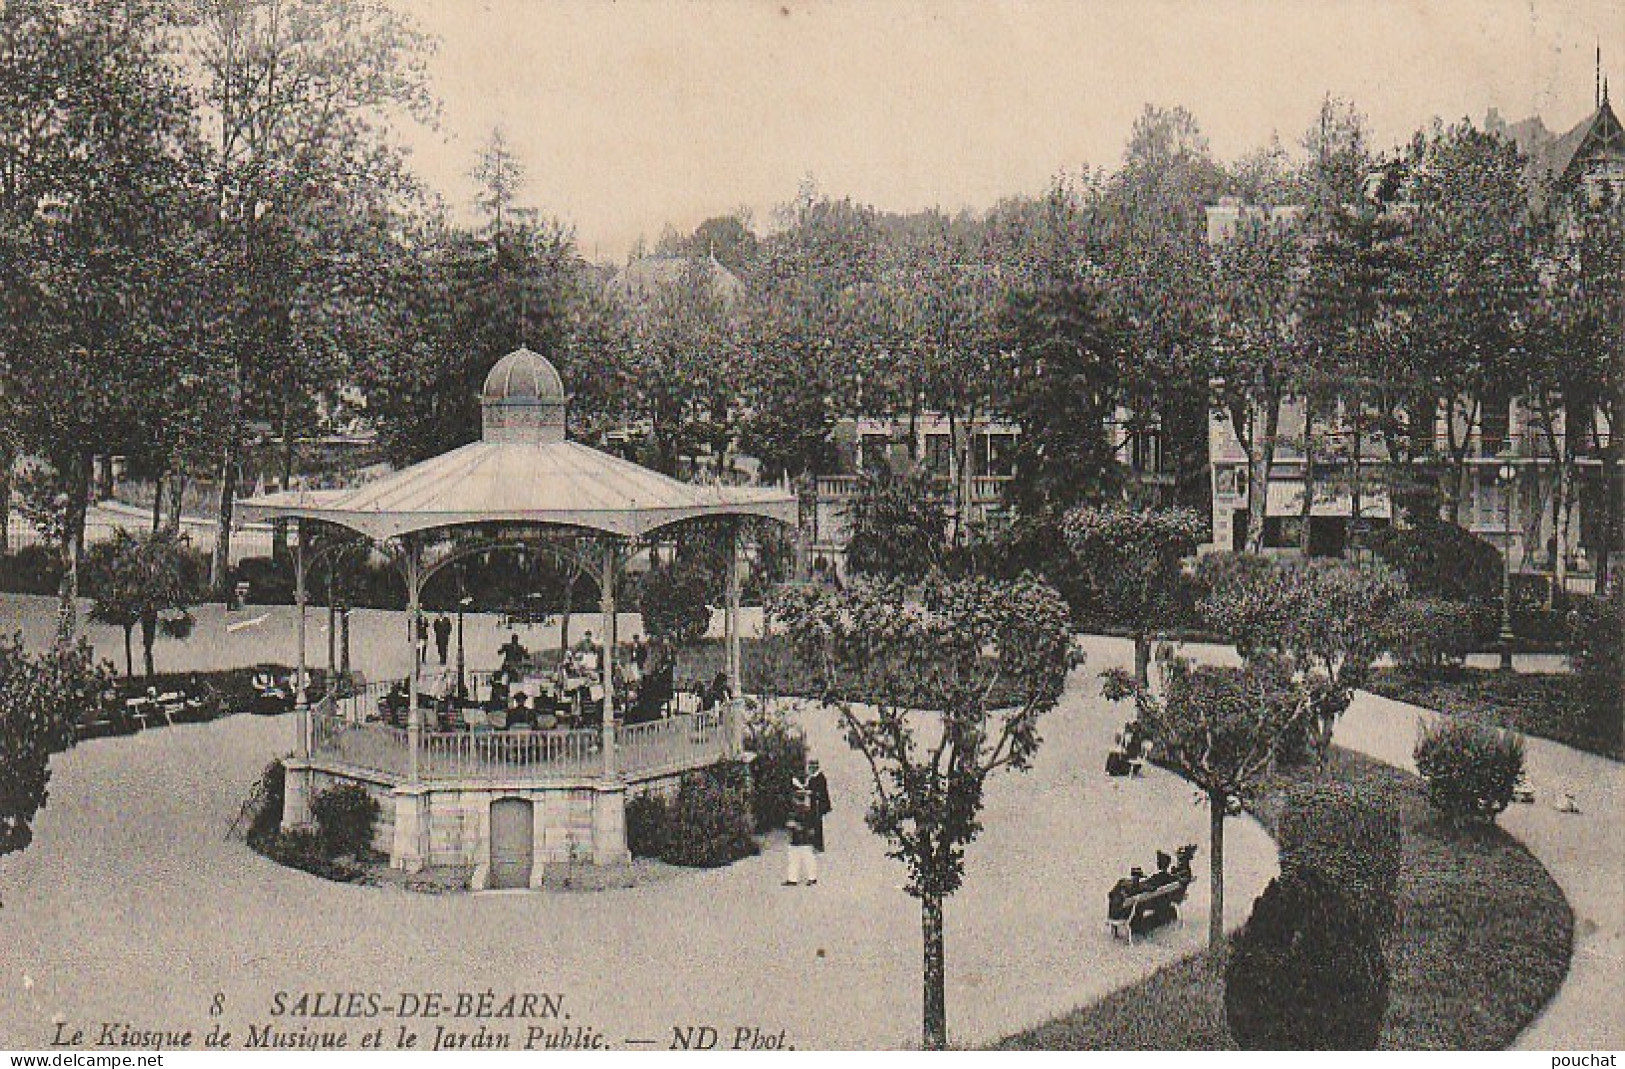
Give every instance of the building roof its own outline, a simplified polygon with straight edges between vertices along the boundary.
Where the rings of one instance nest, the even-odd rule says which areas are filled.
[[[687,271],[697,267],[706,274],[714,291],[725,299],[731,300],[743,293],[743,282],[713,257],[697,258],[658,254],[640,258],[631,262],[611,279],[607,285],[610,292],[624,299],[645,300],[652,296],[661,288],[677,284]]]
[[[564,438],[564,386],[549,361],[523,348],[501,359],[488,377],[481,397],[485,415],[483,439],[344,491],[289,491],[246,499],[240,504],[244,519],[289,517],[331,522],[379,541],[435,529],[483,524],[515,524],[579,528],[627,538],[639,537],[670,524],[701,517],[748,516],[795,523],[798,503],[792,493],[766,488],[698,485],[684,482]]]

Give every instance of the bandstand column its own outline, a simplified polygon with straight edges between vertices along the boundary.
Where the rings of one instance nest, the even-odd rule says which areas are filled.
[[[615,745],[613,668],[614,647],[613,640],[616,609],[615,602],[615,577],[617,548],[613,540],[607,539],[602,543],[602,568],[600,581],[601,599],[601,632],[603,636],[603,654],[601,658],[602,692],[602,741],[605,781],[615,780],[617,772]]]
[[[421,583],[419,553],[417,546],[408,539],[406,546],[405,569],[408,602],[407,623],[409,659],[408,700],[409,780],[414,784],[420,781],[420,749],[422,729],[422,715],[419,700],[417,651],[417,635],[420,622],[420,589]]]
[[[296,519],[294,523],[295,535],[295,595],[297,610],[296,637],[297,650],[294,682],[295,718],[297,736],[296,753],[302,760],[310,756],[310,714],[307,697],[306,678],[307,597],[306,582],[307,561],[302,522]]]

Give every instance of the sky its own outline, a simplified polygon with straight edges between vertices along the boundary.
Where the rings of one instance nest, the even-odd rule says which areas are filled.
[[[1511,121],[1536,113],[1561,133],[1593,110],[1596,49],[1625,95],[1625,5],[1619,0],[1158,0],[811,0],[389,0],[439,42],[428,69],[442,108],[439,128],[406,131],[417,173],[464,219],[472,216],[472,163],[494,127],[501,128],[529,176],[519,200],[574,227],[581,250],[594,259],[620,260],[641,235],[652,243],[668,225],[682,232],[713,215],[748,208],[759,231],[810,176],[820,191],[892,210],[987,208],[1006,195],[1040,193],[1056,174],[1116,165],[1135,118],[1147,103],[1190,109],[1222,161],[1266,144],[1273,133],[1295,144],[1327,92],[1352,101],[1368,116],[1379,145],[1395,145],[1435,117],[1481,121],[1492,105]]]

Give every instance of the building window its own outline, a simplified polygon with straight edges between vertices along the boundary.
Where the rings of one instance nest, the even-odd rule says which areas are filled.
[[[1245,469],[1241,467],[1225,467],[1217,469],[1215,476],[1216,495],[1221,499],[1230,500],[1243,498],[1246,494],[1247,482]]]
[[[986,434],[987,475],[1008,477],[1014,475],[1015,436],[1010,434]]]
[[[950,436],[946,434],[928,434],[926,438],[925,462],[928,471],[933,474],[947,476],[951,469],[951,445]]]

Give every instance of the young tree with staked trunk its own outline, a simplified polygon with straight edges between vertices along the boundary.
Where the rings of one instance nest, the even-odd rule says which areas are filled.
[[[1129,626],[1135,641],[1135,677],[1142,685],[1148,682],[1151,643],[1157,632],[1173,625],[1185,584],[1183,562],[1206,537],[1206,520],[1195,512],[1184,509],[1140,509],[1119,502],[1096,506],[1082,506],[1067,513],[1062,521],[1062,533],[1076,563],[1082,585],[1111,621]]]
[[[155,672],[153,650],[158,633],[180,640],[190,635],[194,621],[189,611],[201,592],[202,576],[198,574],[184,541],[164,530],[134,534],[120,527],[111,539],[91,546],[85,562],[86,584],[92,592],[91,619],[123,628],[127,676],[133,676],[132,631],[141,627],[145,674],[150,678]]]
[[[1067,672],[1071,641],[1066,607],[1054,590],[1029,576],[1007,584],[978,579],[952,580],[936,572],[917,585],[858,582],[842,593],[815,586],[783,590],[772,605],[772,617],[800,661],[818,674],[824,703],[835,708],[849,744],[866,759],[874,792],[866,820],[908,870],[907,892],[921,902],[923,950],[923,1042],[930,1049],[943,1049],[948,1042],[943,904],[963,883],[965,850],[981,830],[979,816],[987,779],[1000,768],[1029,769],[1040,743],[1038,720],[1057,705]]]
[[[1105,673],[1104,693],[1108,700],[1132,699],[1159,761],[1195,785],[1206,797],[1210,827],[1210,901],[1209,950],[1216,955],[1224,947],[1224,830],[1226,818],[1239,815],[1283,751],[1301,732],[1312,706],[1285,666],[1267,659],[1254,660],[1241,669],[1193,667],[1178,658],[1167,666],[1161,695],[1118,668]]]

